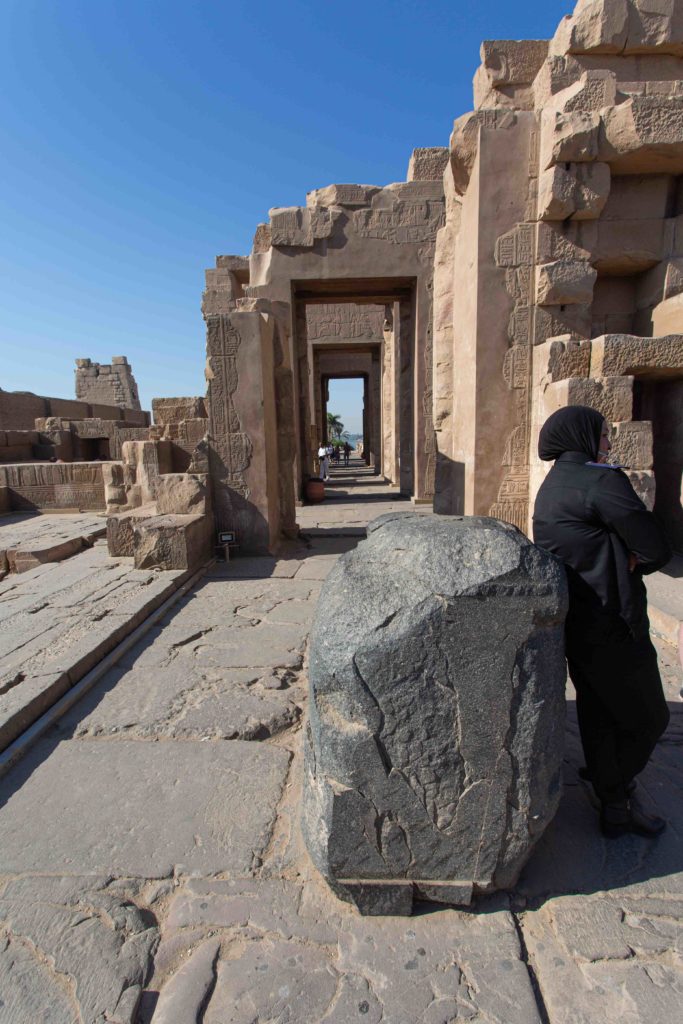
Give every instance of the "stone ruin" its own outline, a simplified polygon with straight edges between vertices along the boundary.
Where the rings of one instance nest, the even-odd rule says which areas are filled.
[[[448,146],[414,150],[405,180],[387,185],[334,184],[308,192],[305,206],[270,209],[268,222],[257,226],[250,256],[219,256],[207,276],[202,308],[207,334],[207,398],[165,399],[153,426],[135,421],[137,395],[126,357],[114,357],[110,368],[78,359],[77,386],[88,390],[91,413],[75,415],[42,406],[26,427],[33,462],[51,450],[64,459],[112,459],[121,466],[106,488],[126,510],[136,486],[122,450],[126,443],[170,442],[173,472],[209,473],[215,530],[235,530],[242,552],[268,552],[297,532],[295,510],[316,467],[316,448],[325,437],[329,381],[354,376],[364,383],[362,454],[367,464],[415,503],[433,502],[436,513],[497,516],[527,531],[533,500],[547,467],[536,459],[537,430],[547,414],[568,403],[596,406],[612,425],[613,457],[626,466],[636,488],[662,520],[677,551],[683,550],[680,470],[683,435],[683,2],[664,0],[655,13],[644,0],[581,0],[550,40],[484,41],[474,84],[474,111],[457,118]],[[97,411],[104,398],[129,407],[108,419]],[[13,461],[6,430],[0,421],[0,461]]]
[[[208,483],[207,412],[204,397],[161,398],[153,400],[154,424],[147,412],[140,410],[135,383],[126,357],[113,357],[114,374],[88,360],[77,360],[77,388],[83,397],[84,388],[78,386],[79,375],[93,384],[86,386],[89,401],[48,398],[28,392],[0,392],[0,513],[37,511],[50,512],[106,512],[109,554],[133,558],[136,568],[193,569],[208,561],[213,549],[213,523],[211,513],[211,490]],[[124,382],[138,408],[103,404],[101,399],[122,396],[122,388],[113,384],[115,377]]]
[[[655,9],[643,0],[581,0],[550,40],[484,41],[474,84],[474,111],[457,118],[448,146],[414,150],[405,181],[387,185],[334,184],[308,193],[305,206],[273,209],[256,231],[250,256],[220,256],[207,275],[202,309],[206,320],[210,466],[218,527],[237,529],[245,549],[266,550],[295,529],[294,510],[307,476],[315,472],[315,448],[326,432],[327,382],[341,375],[364,379],[364,450],[367,462],[415,502],[433,501],[437,513],[495,515],[527,530],[534,497],[546,469],[535,456],[537,429],[547,415],[564,404],[585,403],[600,409],[612,426],[615,458],[626,465],[636,488],[659,514],[677,550],[683,549],[680,479],[683,424],[683,3],[666,0]]]
[[[137,386],[130,366],[125,356],[113,356],[111,364],[94,363],[88,358],[76,359],[75,384],[77,398],[84,401],[109,404],[123,408],[141,410]]]

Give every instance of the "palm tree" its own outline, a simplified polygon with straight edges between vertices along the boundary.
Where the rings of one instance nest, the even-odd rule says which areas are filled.
[[[339,439],[344,431],[344,425],[339,416],[328,412],[327,415],[327,421],[328,435],[333,438]]]

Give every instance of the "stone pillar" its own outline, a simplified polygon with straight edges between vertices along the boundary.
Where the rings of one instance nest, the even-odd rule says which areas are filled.
[[[399,408],[399,482],[401,493],[408,495],[413,494],[414,480],[413,399],[413,373],[414,321],[412,303],[408,300],[401,299],[399,305],[399,311],[397,341],[397,356],[399,376],[398,386]]]
[[[262,553],[273,549],[280,536],[280,513],[278,471],[278,434],[274,382],[273,349],[274,322],[272,316],[253,310],[237,311],[231,313],[207,316],[207,368],[209,415],[209,466],[212,483],[216,525],[217,530],[235,529],[241,551]]]

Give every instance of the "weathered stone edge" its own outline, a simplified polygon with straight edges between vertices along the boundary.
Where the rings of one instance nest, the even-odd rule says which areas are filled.
[[[195,585],[213,563],[213,558],[199,569],[190,569],[170,581],[167,587],[136,610],[127,621],[112,634],[104,639],[73,667],[59,677],[60,682],[68,677],[70,681],[65,692],[63,686],[54,686],[54,676],[49,676],[50,683],[44,694],[44,700],[36,700],[35,692],[28,702],[17,709],[11,720],[0,727],[0,778],[17,763],[46,730],[50,727],[90,689],[166,614],[167,610]]]

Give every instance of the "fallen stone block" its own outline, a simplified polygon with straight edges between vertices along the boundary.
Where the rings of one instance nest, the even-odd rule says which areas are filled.
[[[511,525],[486,517],[422,517],[412,512],[382,516],[368,526],[368,541],[341,557],[321,591],[311,639],[310,716],[306,740],[303,831],[311,857],[334,891],[366,913],[409,913],[414,895],[439,902],[468,904],[475,894],[513,885],[532,848],[555,812],[559,800],[564,706],[563,620],[566,607],[566,583],[561,565]]]
[[[107,542],[109,555],[116,557],[134,557],[134,528],[136,524],[157,515],[156,504],[147,504],[130,511],[113,515],[107,517]]]
[[[175,514],[182,515],[205,515],[209,509],[209,495],[208,480],[205,475],[186,473],[171,473],[161,475],[157,482],[156,508],[159,515]]]
[[[139,520],[133,527],[133,556],[136,569],[160,568],[165,570],[178,569],[193,569],[207,562],[211,555],[211,544],[212,524],[206,515],[164,515]]]

